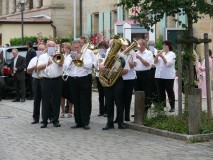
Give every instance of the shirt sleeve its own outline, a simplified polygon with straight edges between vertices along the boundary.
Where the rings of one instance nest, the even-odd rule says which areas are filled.
[[[91,55],[89,55],[91,54],[87,52],[82,56],[84,56],[83,59],[84,67],[90,69],[91,69],[93,64]]]
[[[67,56],[65,59],[63,66],[63,69],[68,69],[66,68],[71,67],[71,63],[72,59],[71,56]]]
[[[31,68],[36,65],[37,61],[38,60],[34,58],[32,59],[31,59],[27,67],[27,69]],[[36,62],[36,63],[35,64],[35,62]]]
[[[165,57],[167,61],[166,66],[169,67],[175,65],[175,60],[176,56],[174,52],[170,52],[171,54],[167,57]]]

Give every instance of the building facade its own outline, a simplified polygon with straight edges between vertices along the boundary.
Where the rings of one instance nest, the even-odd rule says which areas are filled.
[[[74,36],[74,32],[76,32],[76,37],[82,35],[88,37],[97,33],[101,33],[105,37],[109,38],[113,34],[119,34],[125,38],[131,40],[134,38],[144,38],[156,41],[161,34],[165,40],[174,35],[174,31],[178,31],[183,29],[178,24],[173,21],[173,17],[165,17],[157,24],[153,27],[154,33],[150,32],[129,20],[130,15],[134,15],[137,8],[137,6],[127,11],[121,7],[117,7],[116,4],[120,0],[109,0],[107,1],[99,0],[31,0],[24,0],[26,1],[24,13],[24,36],[36,36],[40,31],[44,37],[45,36],[66,38]],[[0,43],[4,44],[9,42],[9,38],[21,37],[21,23],[20,0],[0,0]],[[213,39],[213,20],[206,16],[194,25],[194,36],[198,38],[203,38],[203,33],[208,33],[210,39]],[[184,23],[186,23],[186,16],[175,17]],[[197,50],[202,55],[203,48],[203,44],[199,44]],[[212,43],[210,43],[211,50],[213,47]],[[74,18],[76,19],[76,23],[74,25]],[[74,2],[76,2],[76,6],[74,6]],[[14,34],[11,30],[15,30]]]
[[[23,17],[24,25],[24,36],[36,36],[40,31],[42,34],[42,36],[49,37],[57,37],[66,38],[73,37],[73,3],[71,0],[67,1],[63,0],[64,1],[58,0],[25,0],[25,9],[23,13],[24,19]],[[21,15],[20,0],[0,0],[0,40],[1,44],[9,43],[10,38],[21,37]],[[77,32],[79,35],[79,23],[76,23]],[[79,2],[78,0],[75,7],[79,8]],[[79,12],[76,13],[76,18],[79,19]],[[12,30],[15,30],[15,32],[11,33]]]
[[[136,25],[129,21],[129,16],[133,14],[134,16],[134,9],[138,8],[133,8],[129,10],[125,10],[121,7],[117,7],[114,5],[120,1],[118,0],[99,1],[95,0],[83,0],[83,20],[84,24],[83,29],[83,35],[91,35],[97,33],[103,33],[105,37],[108,37],[114,33],[118,33],[124,36],[124,38],[129,38],[129,36],[125,36],[125,32],[131,35],[130,41],[136,34],[136,38],[147,38],[146,35],[148,35],[148,40],[157,40],[159,36],[163,36],[164,40],[171,38],[173,40],[176,38],[177,32],[183,30],[177,23],[173,21],[174,17],[165,17],[158,23],[153,27],[154,33],[149,32],[142,27],[139,30]],[[203,39],[203,34],[208,33],[210,39],[213,39],[213,19],[211,19],[207,16],[204,16],[204,19],[199,20],[198,24],[194,24],[194,37]],[[203,44],[197,45],[197,52],[201,55],[203,55]],[[186,16],[176,16],[178,20],[186,24]],[[136,28],[135,30],[131,30],[130,34],[128,29],[123,27],[127,26],[130,28]],[[211,42],[208,47],[213,50],[213,44]]]

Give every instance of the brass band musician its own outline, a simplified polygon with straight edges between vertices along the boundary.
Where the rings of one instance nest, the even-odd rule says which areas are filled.
[[[57,63],[53,61],[53,57],[55,54],[55,49],[56,45],[54,41],[48,41],[47,44],[47,53],[41,55],[39,59],[37,69],[40,70],[42,77],[42,114],[43,124],[40,128],[46,128],[48,123],[48,119],[51,113],[52,108],[53,112],[52,122],[55,127],[60,127],[59,121],[60,107],[61,98],[62,82],[62,65],[61,63]]]

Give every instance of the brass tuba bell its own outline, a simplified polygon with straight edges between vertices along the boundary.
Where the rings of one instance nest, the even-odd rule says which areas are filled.
[[[131,50],[136,48],[140,48],[140,46],[136,40],[133,40],[133,41],[128,48],[127,48],[121,53],[123,54],[127,56],[128,56]]]
[[[58,46],[57,49],[56,53],[53,57],[53,60],[55,63],[60,65],[64,63],[64,58],[63,54],[60,53],[60,46]]]
[[[116,81],[119,77],[121,72],[123,69],[125,65],[125,60],[117,55],[118,52],[122,46],[123,45],[128,45],[128,41],[127,41],[121,37],[117,35],[113,35],[113,43],[109,51],[105,61],[104,66],[105,66],[107,70],[104,73],[102,72],[99,73],[99,80],[102,85],[102,86],[107,87],[111,87]]]

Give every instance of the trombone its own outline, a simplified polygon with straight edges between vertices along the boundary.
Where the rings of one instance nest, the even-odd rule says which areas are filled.
[[[79,67],[83,67],[84,64],[82,58],[84,54],[85,54],[87,49],[90,48],[92,48],[92,44],[91,43],[87,43],[82,47],[81,51],[80,55],[81,53],[81,55],[80,59],[77,59],[73,60],[73,62],[75,65],[75,66]]]
[[[58,47],[55,47],[55,52],[54,56],[51,56],[47,53],[49,57],[49,60],[52,62],[54,62],[59,65],[62,65],[64,62],[64,58],[63,54],[60,53],[60,46],[56,46]],[[49,65],[49,69],[47,73],[47,66],[48,68],[47,64],[46,67],[45,71],[48,76],[49,74],[51,69],[51,65],[52,63]]]

